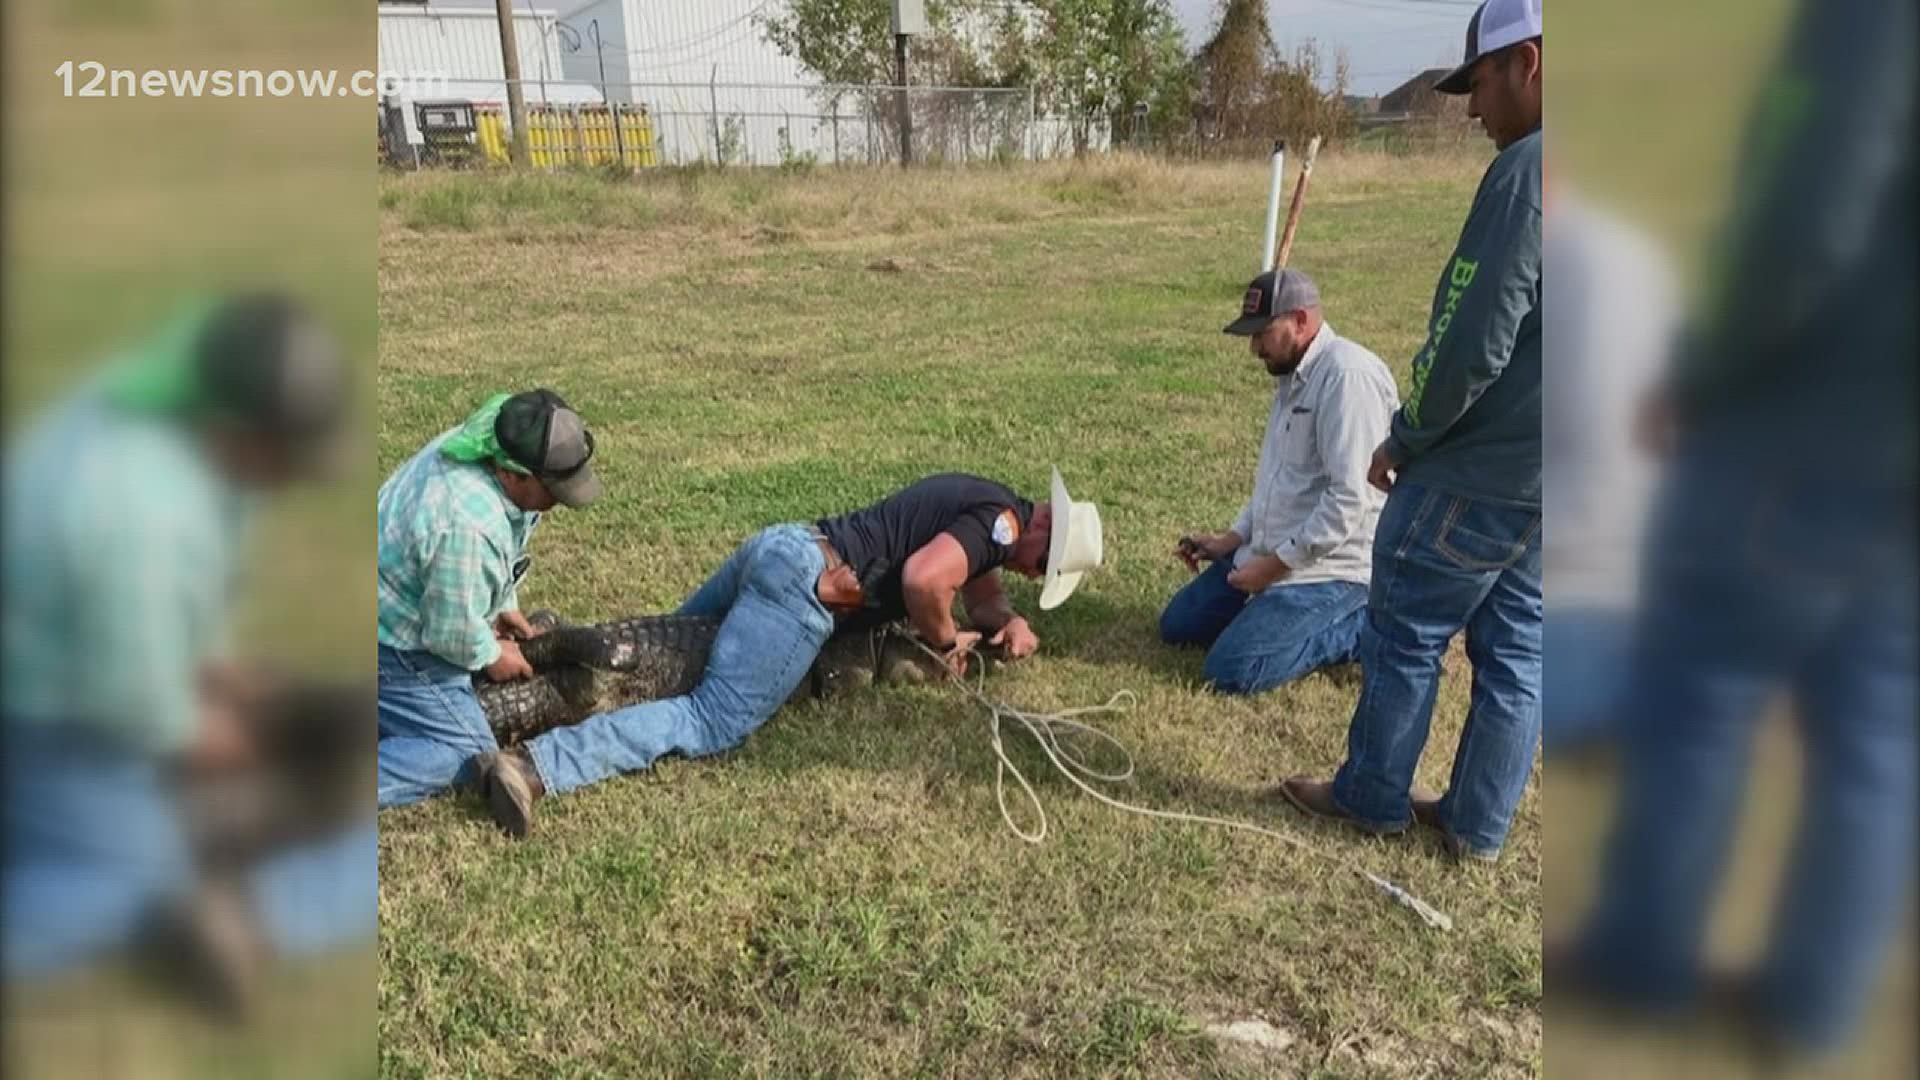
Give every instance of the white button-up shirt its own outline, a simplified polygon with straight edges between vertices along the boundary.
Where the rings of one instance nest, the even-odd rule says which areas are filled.
[[[1367,584],[1370,580],[1372,540],[1385,496],[1366,482],[1371,455],[1388,434],[1391,417],[1399,405],[1396,385],[1386,365],[1367,348],[1339,336],[1330,324],[1323,324],[1294,373],[1280,377],[1260,454],[1253,495],[1232,527],[1245,541],[1233,558],[1236,568],[1261,555],[1274,554],[1292,570],[1277,586],[1339,580]]]

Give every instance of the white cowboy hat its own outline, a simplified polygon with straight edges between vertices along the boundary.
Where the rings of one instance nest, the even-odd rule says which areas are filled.
[[[1054,466],[1051,476],[1052,523],[1047,564],[1039,605],[1042,610],[1050,610],[1060,605],[1073,593],[1085,573],[1101,565],[1103,558],[1101,521],[1095,503],[1072,501],[1058,469]]]

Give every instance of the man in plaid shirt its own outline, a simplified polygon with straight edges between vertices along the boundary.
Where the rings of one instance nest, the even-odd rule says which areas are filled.
[[[514,395],[496,394],[460,426],[432,440],[383,484],[378,495],[378,678],[379,692],[378,801],[382,808],[411,803],[473,779],[468,761],[498,747],[471,686],[474,671],[503,682],[533,675],[517,644],[536,632],[518,608],[515,588],[528,567],[527,542],[543,513],[558,505],[584,508],[601,494],[601,486],[589,463],[595,444],[581,417],[554,392],[542,389]],[[565,741],[564,728],[541,738]]]

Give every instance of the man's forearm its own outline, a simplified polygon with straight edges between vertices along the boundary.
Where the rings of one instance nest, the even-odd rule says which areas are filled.
[[[951,643],[958,634],[952,616],[952,608],[955,590],[937,587],[931,588],[908,588],[902,591],[910,620],[916,632],[931,645],[942,646]]]
[[[1003,594],[968,607],[968,618],[973,628],[989,636],[997,633],[1018,616],[1007,597]]]
[[[501,649],[490,622],[482,621],[476,624],[462,622],[452,625],[428,625],[422,635],[422,643],[426,650],[443,660],[469,671],[481,670],[499,658]]]

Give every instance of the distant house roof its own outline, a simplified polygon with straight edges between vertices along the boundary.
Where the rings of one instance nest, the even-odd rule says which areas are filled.
[[[1381,96],[1379,108],[1382,113],[1404,113],[1418,111],[1423,102],[1438,95],[1431,88],[1452,69],[1444,67],[1437,67],[1421,71],[1393,90]]]

